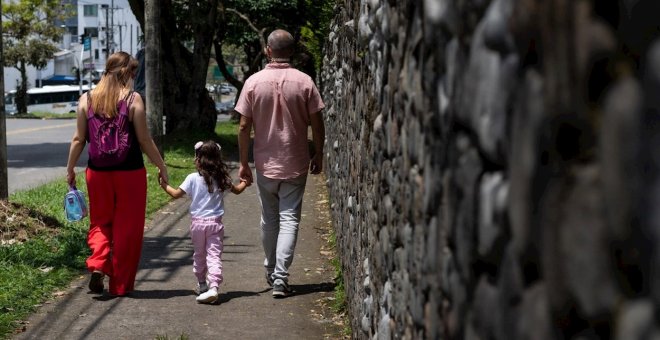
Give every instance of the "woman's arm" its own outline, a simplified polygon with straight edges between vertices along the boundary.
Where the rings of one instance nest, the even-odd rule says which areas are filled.
[[[145,109],[143,101],[141,97],[138,93],[134,93],[135,97],[133,101],[133,105],[131,107],[133,113],[132,120],[134,128],[135,128],[136,136],[142,150],[159,170],[160,177],[167,183],[168,181],[168,175],[166,166],[150,134],[148,129]]]
[[[76,114],[76,128],[73,135],[70,147],[67,163],[67,183],[72,186],[76,185],[75,173],[74,169],[84,148],[86,143],[87,127],[87,94],[83,94],[79,99]]]

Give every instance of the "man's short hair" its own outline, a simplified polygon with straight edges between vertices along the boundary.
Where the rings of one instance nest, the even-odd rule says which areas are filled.
[[[275,52],[286,52],[284,51],[292,52],[295,44],[295,41],[293,37],[290,33],[286,31],[281,29],[277,29],[271,33],[268,37],[267,43],[270,48]]]

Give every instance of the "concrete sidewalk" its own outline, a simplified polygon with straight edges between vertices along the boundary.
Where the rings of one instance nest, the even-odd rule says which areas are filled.
[[[205,305],[196,303],[194,291],[196,283],[192,270],[192,247],[189,234],[188,200],[181,199],[172,202],[156,214],[146,229],[141,265],[137,275],[136,289],[129,297],[113,298],[91,294],[87,289],[88,275],[83,276],[52,301],[46,304],[28,320],[25,331],[15,335],[14,339],[176,339],[182,338],[193,339],[334,339],[340,337],[340,329],[331,321],[332,313],[321,303],[333,297],[333,270],[326,256],[321,255],[322,241],[318,230],[327,227],[327,214],[318,213],[318,202],[324,189],[321,176],[309,176],[296,255],[291,270],[290,284],[296,293],[284,299],[274,299],[264,277],[263,258],[259,229],[260,211],[255,184],[240,195],[231,194],[226,198],[225,232],[223,262],[224,282],[220,287],[219,304]]]

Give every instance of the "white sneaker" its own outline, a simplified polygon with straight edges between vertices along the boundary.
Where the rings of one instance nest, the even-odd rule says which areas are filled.
[[[200,295],[195,300],[199,303],[206,303],[208,304],[213,303],[218,300],[218,295],[217,288],[211,288],[206,292]]]
[[[199,295],[204,293],[208,291],[209,289],[209,288],[206,282],[202,282],[204,283],[198,283],[197,289],[196,292]]]

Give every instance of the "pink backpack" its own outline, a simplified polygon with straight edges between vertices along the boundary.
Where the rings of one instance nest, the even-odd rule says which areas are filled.
[[[88,126],[88,134],[87,139],[89,143],[88,150],[90,162],[94,165],[100,167],[107,167],[119,165],[126,159],[131,145],[134,141],[134,137],[130,132],[129,109],[132,103],[134,96],[132,91],[124,98],[119,100],[117,104],[118,114],[112,118],[107,118],[102,115],[95,113],[92,108],[91,97],[88,91],[88,110],[87,114]]]

